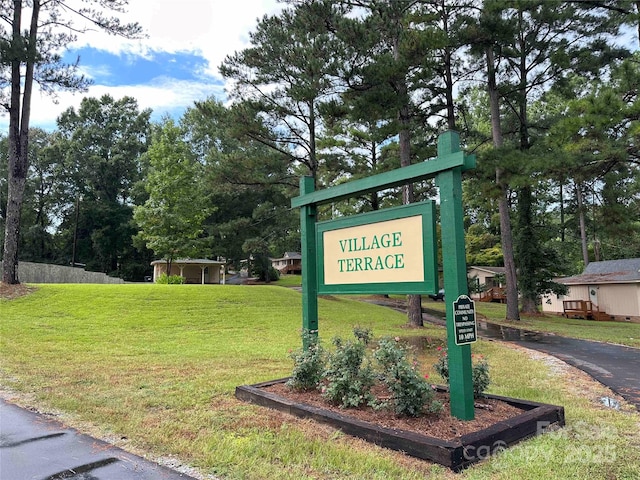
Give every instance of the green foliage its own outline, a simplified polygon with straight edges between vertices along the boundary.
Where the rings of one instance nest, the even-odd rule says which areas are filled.
[[[248,239],[243,246],[243,250],[250,254],[250,274],[260,280],[268,283],[272,281],[277,281],[280,275],[279,271],[273,267],[272,263],[267,251],[268,247],[265,241],[258,238],[254,239]]]
[[[294,362],[293,372],[287,384],[291,389],[304,390],[319,389],[327,400],[344,408],[356,407],[366,404],[376,409],[391,408],[395,414],[416,417],[427,411],[434,413],[441,410],[443,405],[433,400],[433,391],[430,384],[419,373],[419,365],[415,357],[409,362],[408,355],[411,350],[399,342],[398,338],[385,337],[379,340],[377,347],[370,356],[367,347],[372,342],[372,334],[369,328],[354,327],[353,332],[354,340],[345,341],[339,337],[334,338],[335,351],[327,354],[318,343],[316,338],[310,334],[303,335],[303,343],[308,345],[308,349],[302,349],[289,353]],[[371,389],[377,380],[382,381],[391,395],[390,401],[380,401],[373,396]]]
[[[286,385],[295,390],[311,390],[318,389],[324,373],[326,365],[326,353],[323,348],[319,343],[317,336],[304,332],[302,336],[303,345],[309,345],[306,349],[302,348],[290,353],[290,357],[294,362],[294,367],[291,376]]]
[[[353,331],[356,339],[345,341],[338,337],[332,339],[336,350],[329,354],[327,363],[328,365],[324,375],[326,383],[322,390],[322,394],[327,400],[344,408],[355,407],[372,402],[374,398],[370,391],[375,382],[376,376],[371,364],[366,355],[366,348],[370,338],[370,331],[363,329],[357,329]]]
[[[489,365],[487,361],[482,357],[473,365],[472,374],[472,380],[473,384],[474,396],[477,397],[481,396],[486,390],[490,384]]]
[[[181,121],[192,150],[204,165],[204,181],[211,203],[218,208],[204,220],[204,227],[208,236],[212,252],[225,257],[227,261],[237,267],[240,261],[259,254],[279,258],[286,251],[300,251],[299,227],[299,216],[297,210],[290,208],[290,198],[295,195],[297,180],[292,178],[287,153],[271,148],[250,136],[239,133],[249,114],[239,104],[228,108],[215,99],[211,98],[201,102],[196,102],[196,106],[186,111]]]
[[[433,391],[430,384],[419,373],[419,365],[415,358],[411,363],[407,357],[408,348],[402,345],[397,338],[386,337],[379,340],[378,346],[373,355],[381,368],[381,375],[382,380],[392,394],[391,401],[393,410],[396,414],[416,417],[423,413],[424,406],[429,404],[429,411],[438,411],[438,406],[433,404]]]
[[[21,213],[27,177],[29,173],[29,146],[31,103],[34,96],[33,85],[37,83],[41,92],[54,95],[58,90],[75,92],[86,90],[91,81],[79,72],[79,59],[72,63],[65,63],[62,53],[76,40],[77,35],[94,29],[127,38],[140,38],[142,29],[137,23],[127,24],[121,22],[118,16],[129,1],[107,2],[100,0],[89,0],[70,9],[64,3],[43,1],[39,2],[1,1],[2,23],[0,30],[0,101],[9,113],[9,144],[14,145],[9,150],[7,179],[8,187],[8,198],[1,216],[5,225],[3,252],[2,281],[12,284],[18,283],[17,266],[20,255]],[[101,257],[104,272],[116,269],[118,254]],[[113,11],[117,16],[109,16]]]
[[[167,275],[166,273],[162,273],[156,280],[157,285],[158,284],[184,284],[185,280],[181,275]]]
[[[66,109],[57,120],[58,131],[49,133],[36,129],[30,131],[29,151],[30,165],[28,173],[21,219],[21,260],[61,264],[82,263],[89,270],[102,272],[130,280],[140,280],[149,272],[150,252],[145,250],[138,251],[133,245],[132,236],[136,233],[132,221],[133,185],[142,179],[141,157],[147,148],[150,110],[140,110],[135,99],[126,97],[116,100],[107,94],[99,98],[83,98],[79,107]]]
[[[149,169],[145,185],[149,197],[143,205],[139,205],[134,208],[134,219],[139,228],[136,240],[139,245],[145,245],[156,253],[158,257],[171,260],[181,257],[190,257],[203,255],[207,253],[203,222],[214,207],[209,204],[202,180],[202,165],[196,161],[188,145],[183,138],[183,132],[172,120],[166,119],[154,133],[153,140],[148,152]]]
[[[474,396],[477,397],[481,396],[486,390],[490,384],[489,365],[487,361],[483,356],[479,356],[477,360],[473,363],[472,370],[472,376]],[[437,373],[449,384],[449,359],[446,350],[440,349],[441,353],[437,362],[433,366]],[[472,354],[472,360],[474,360],[473,356]]]
[[[234,88],[230,93],[231,98],[241,101],[247,114],[237,126],[241,132],[286,155],[291,168],[305,167],[305,173],[317,177],[319,158],[316,149],[316,129],[320,129],[321,124],[318,112],[335,91],[330,74],[335,72],[334,63],[340,45],[330,30],[331,4],[323,2],[300,2],[291,8],[285,9],[277,16],[265,16],[259,20],[255,31],[251,36],[251,46],[226,58],[220,68],[221,75],[233,80]]]

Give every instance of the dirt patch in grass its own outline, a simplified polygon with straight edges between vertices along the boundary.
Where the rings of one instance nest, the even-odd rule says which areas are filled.
[[[24,284],[8,284],[0,281],[0,299],[9,300],[16,299],[34,292],[37,288],[32,286],[28,286]]]
[[[449,397],[448,392],[435,392],[435,399],[441,402],[444,408],[440,414],[427,414],[420,417],[412,417],[398,416],[390,410],[375,410],[368,406],[345,409],[333,405],[326,401],[318,391],[293,391],[283,383],[279,383],[263,388],[265,390],[295,402],[313,406],[345,415],[383,427],[393,429],[404,430],[445,440],[452,440],[457,437],[484,429],[499,422],[516,416],[524,412],[520,409],[500,400],[482,398],[476,399],[475,418],[470,421],[463,421],[451,416],[450,412]],[[384,387],[374,387],[373,393],[378,399],[382,400],[386,394]]]

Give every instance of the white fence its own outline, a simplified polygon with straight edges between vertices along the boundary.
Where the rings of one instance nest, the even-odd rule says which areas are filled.
[[[105,284],[121,284],[125,283],[123,279],[111,277],[103,273],[97,272],[88,272],[83,269],[57,265],[26,262],[20,261],[18,265],[18,278],[21,283],[82,283]]]

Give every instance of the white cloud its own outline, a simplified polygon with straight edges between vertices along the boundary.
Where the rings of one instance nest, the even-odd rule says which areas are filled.
[[[226,56],[247,46],[249,42],[249,32],[255,29],[257,19],[266,14],[274,14],[282,10],[283,6],[275,0],[182,0],[178,2],[171,0],[155,0],[151,2],[131,0],[126,14],[122,16],[122,20],[140,23],[149,38],[139,40],[129,40],[108,36],[100,32],[90,32],[79,37],[74,46],[89,46],[117,54],[128,53],[152,58],[154,52],[187,52],[201,54],[209,63],[208,74],[218,76],[217,69]]]
[[[49,96],[43,95],[38,89],[34,94],[32,101],[31,127],[40,127],[48,130],[55,129],[57,116],[70,107],[74,107],[77,111],[83,97],[99,97],[108,94],[117,99],[127,96],[131,96],[137,100],[140,110],[149,108],[153,110],[153,119],[157,120],[166,113],[170,114],[179,113],[185,108],[193,105],[193,101],[204,99],[210,96],[223,97],[223,86],[211,83],[177,80],[165,77],[156,78],[152,83],[141,85],[125,85],[115,86],[93,85],[88,92],[82,94],[66,92],[59,93],[56,104]],[[8,126],[8,116],[0,117],[0,128],[5,130]]]
[[[84,96],[98,97],[108,92],[116,99],[126,95],[137,98],[140,108],[152,108],[155,119],[167,112],[177,112],[192,105],[194,101],[214,95],[221,99],[225,96],[217,68],[226,56],[249,46],[249,32],[255,29],[257,19],[266,14],[276,14],[284,7],[275,0],[180,0],[155,0],[151,2],[131,0],[126,14],[121,16],[123,21],[140,23],[149,38],[133,41],[107,35],[102,32],[92,31],[79,35],[73,47],[88,46],[120,55],[124,63],[128,56],[142,56],[152,59],[154,52],[187,52],[201,55],[209,64],[201,73],[202,82],[184,81],[167,78],[157,78],[153,82],[139,85],[117,86],[94,85],[85,93],[59,93],[57,102],[35,90],[33,97],[31,126],[49,129],[55,128],[55,119],[70,106],[77,108]],[[99,70],[104,67],[83,65],[81,60],[81,66],[88,77],[101,76],[106,74],[117,75],[118,71]],[[8,124],[8,115],[0,115],[0,131],[6,131]],[[82,0],[74,0],[77,5]]]

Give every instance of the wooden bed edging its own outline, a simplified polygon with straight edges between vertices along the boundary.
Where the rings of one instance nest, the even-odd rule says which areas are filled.
[[[523,410],[522,414],[499,422],[485,429],[461,436],[453,440],[444,440],[403,430],[386,428],[342,414],[309,405],[297,403],[261,389],[288,380],[285,378],[256,384],[236,387],[235,396],[240,400],[274,409],[303,418],[309,418],[335,427],[347,434],[367,440],[380,446],[400,451],[415,457],[435,462],[448,467],[457,472],[474,463],[487,458],[496,453],[527,438],[543,433],[550,425],[565,426],[564,407],[487,394],[486,397],[506,402]],[[442,392],[447,388],[438,387]]]

